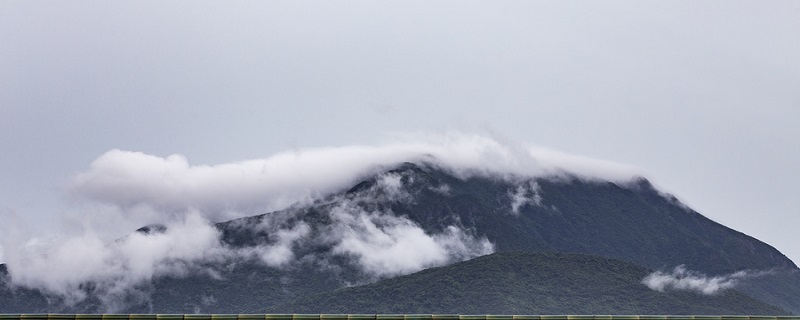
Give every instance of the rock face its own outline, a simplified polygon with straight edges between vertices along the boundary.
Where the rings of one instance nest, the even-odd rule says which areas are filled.
[[[309,204],[297,205],[288,209],[217,224],[224,247],[243,253],[229,260],[210,262],[201,269],[209,271],[174,277],[163,277],[137,287],[139,295],[126,298],[124,312],[189,313],[193,312],[224,313],[270,312],[279,306],[297,306],[309,296],[471,259],[494,252],[542,252],[587,254],[619,260],[645,270],[670,269],[678,265],[711,276],[729,274],[743,270],[760,271],[758,277],[738,279],[738,288],[747,295],[797,314],[800,309],[800,273],[794,263],[769,245],[712,221],[657,190],[644,178],[623,184],[565,176],[545,178],[491,177],[479,175],[463,178],[434,166],[407,163],[365,180],[348,190]],[[31,290],[17,289],[0,292],[0,312],[104,312],[109,307],[92,298],[92,286],[87,286],[88,299],[74,305],[62,306],[57,299],[26,299],[22,305],[18,295],[38,295]],[[729,301],[715,306],[711,298],[707,307],[722,313],[759,313],[769,309],[731,309]],[[138,231],[147,235],[166,231],[162,226],[149,226]],[[614,313],[646,313],[650,310],[627,306]],[[667,308],[662,313],[687,313]],[[365,310],[341,310],[348,313],[369,312]]]

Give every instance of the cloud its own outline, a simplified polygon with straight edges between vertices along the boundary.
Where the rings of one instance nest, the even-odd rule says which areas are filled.
[[[333,210],[334,225],[331,227],[329,236],[334,243],[333,253],[356,257],[360,267],[367,272],[379,276],[391,276],[404,274],[488,254],[494,252],[494,246],[485,238],[476,238],[455,226],[448,226],[443,232],[436,234],[428,234],[418,225],[407,218],[394,215],[389,212],[368,212],[354,206],[344,203]]]
[[[193,165],[181,154],[162,157],[132,151],[112,150],[95,159],[87,170],[74,176],[67,189],[76,206],[61,218],[73,231],[53,234],[47,237],[30,237],[23,227],[5,223],[0,254],[8,264],[13,285],[43,290],[56,301],[74,305],[90,296],[97,297],[110,312],[149,299],[153,280],[163,277],[182,277],[199,273],[220,278],[220,266],[245,260],[258,262],[269,268],[284,268],[308,258],[326,263],[343,260],[330,258],[343,257],[373,279],[413,272],[491,253],[495,248],[487,239],[455,225],[445,226],[439,231],[426,230],[406,217],[398,216],[381,203],[414,202],[414,194],[408,186],[414,177],[396,173],[379,173],[405,162],[422,162],[439,167],[463,178],[479,175],[519,181],[534,177],[559,176],[567,172],[591,179],[630,181],[636,171],[620,165],[562,154],[478,135],[451,134],[403,136],[383,145],[304,149],[279,153],[265,158],[213,165]],[[255,223],[231,224],[258,234],[258,242],[234,245],[224,241],[214,222],[283,209],[280,214],[267,214]],[[527,183],[509,193],[513,212],[540,201],[537,184]],[[324,223],[303,220],[303,207],[323,201],[331,205]],[[377,173],[376,184],[355,194],[332,196]],[[146,224],[162,224],[149,233],[129,231]],[[323,253],[306,249],[320,244],[330,249]],[[449,186],[428,186],[442,193],[449,193]],[[114,227],[119,233],[112,242],[106,235]],[[298,252],[316,252],[311,256],[297,256]]]
[[[107,312],[114,312],[148,300],[154,280],[163,277],[179,278],[200,273],[219,279],[226,266],[244,261],[255,261],[271,268],[282,268],[306,261],[318,261],[324,264],[349,263],[364,273],[364,281],[404,274],[492,253],[495,247],[484,237],[478,237],[456,226],[448,226],[437,232],[427,232],[414,222],[385,208],[385,204],[414,201],[414,193],[408,187],[414,176],[391,172],[378,175],[373,185],[354,193],[336,196],[314,204],[331,208],[318,210],[318,214],[326,214],[326,218],[304,216],[305,206],[296,206],[284,211],[264,215],[257,219],[238,220],[231,223],[230,228],[248,237],[245,242],[236,244],[223,239],[221,231],[198,210],[186,212],[162,226],[154,225],[142,232],[135,232],[113,241],[105,241],[90,228],[79,234],[52,238],[31,238],[8,255],[12,285],[42,290],[55,301],[71,306],[90,297],[99,298]],[[303,251],[307,256],[298,257],[295,253]]]
[[[182,218],[162,226],[151,226],[147,232],[134,232],[111,242],[104,240],[91,230],[78,235],[49,238],[32,238],[16,246],[6,257],[11,276],[11,285],[41,290],[53,301],[70,307],[90,297],[98,298],[105,312],[116,312],[130,305],[148,301],[153,281],[163,277],[183,278],[192,275],[205,275],[221,280],[220,268],[246,260],[258,261],[270,267],[282,267],[295,259],[293,249],[296,243],[309,235],[311,226],[302,221],[292,226],[282,228],[279,224],[271,225],[266,219],[248,228],[268,231],[271,241],[247,246],[233,247],[222,241],[222,233],[198,211],[185,213]]]
[[[389,173],[387,174],[383,174],[379,176],[376,182],[377,184],[375,188],[381,192],[382,192],[382,196],[391,201],[412,201],[411,195],[403,189],[404,185],[402,181],[403,177],[402,175],[394,173]],[[413,177],[409,177],[407,178],[413,179]]]
[[[494,252],[494,245],[484,237],[478,237],[456,226],[448,226],[438,233],[428,233],[420,226],[406,217],[397,215],[387,208],[381,209],[381,204],[413,201],[413,194],[406,189],[406,183],[413,183],[413,177],[395,173],[385,173],[377,177],[375,185],[348,197],[339,197],[329,213],[332,222],[324,232],[324,241],[333,244],[332,253],[356,258],[359,267],[364,271],[378,277],[392,276],[406,274],[431,267],[439,266],[476,257]]]
[[[633,166],[600,159],[596,159],[578,155],[574,155],[547,148],[536,146],[532,146],[528,149],[532,157],[536,158],[542,170],[550,174],[557,172],[562,172],[580,176],[585,178],[624,183],[643,175],[643,170]]]
[[[7,262],[14,285],[45,290],[46,294],[61,298],[65,304],[69,305],[82,301],[91,293],[101,299],[107,308],[114,309],[120,301],[124,301],[137,293],[136,288],[164,275],[183,276],[198,271],[203,262],[212,262],[224,259],[226,253],[219,239],[219,232],[199,214],[193,212],[185,215],[183,220],[172,223],[162,232],[144,233],[132,233],[111,243],[102,240],[89,230],[82,235],[65,238],[42,239],[34,238],[7,253]]]
[[[311,230],[311,226],[303,221],[299,221],[293,225],[289,226],[284,226],[277,223],[275,218],[286,219],[286,217],[271,215],[273,216],[265,216],[260,223],[255,226],[244,225],[243,228],[253,228],[258,231],[266,233],[272,242],[268,244],[260,244],[248,247],[236,249],[236,254],[248,258],[256,258],[268,266],[273,267],[282,267],[292,262],[295,257],[293,250],[294,246],[299,242],[309,237]]]
[[[693,291],[708,295],[715,294],[723,290],[734,288],[741,280],[766,274],[769,272],[760,272],[740,271],[726,275],[710,277],[698,272],[687,270],[683,264],[674,268],[671,273],[660,271],[653,272],[642,280],[642,283],[651,289],[661,292],[669,290],[676,290]]]
[[[509,197],[511,198],[511,210],[514,215],[518,215],[521,207],[525,205],[532,205],[537,206],[541,204],[542,198],[539,193],[540,187],[535,181],[527,181],[529,182],[520,184],[516,189],[509,193]]]
[[[112,150],[102,155],[92,162],[88,170],[75,176],[69,186],[70,193],[77,198],[114,206],[131,215],[144,211],[141,207],[152,208],[160,212],[185,212],[189,209],[197,209],[214,222],[282,209],[299,202],[307,202],[349,187],[364,177],[387,167],[404,162],[431,162],[462,177],[477,175],[507,177],[514,176],[534,177],[560,174],[567,172],[593,179],[627,181],[637,175],[638,170],[622,165],[569,155],[546,149],[528,147],[479,135],[451,133],[435,135],[403,135],[389,143],[377,146],[353,146],[305,149],[279,153],[265,158],[214,165],[190,165],[187,159],[179,154],[162,157],[132,151]]]

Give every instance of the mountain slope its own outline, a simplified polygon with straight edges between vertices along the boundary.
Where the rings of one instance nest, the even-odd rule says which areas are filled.
[[[435,268],[363,286],[348,288],[303,298],[291,303],[267,309],[266,312],[333,313],[431,313],[470,314],[752,314],[779,315],[787,312],[733,291],[710,295],[681,291],[656,292],[644,286],[640,280],[651,271],[632,264],[596,256],[572,254],[539,254],[506,252],[486,256],[444,267]]]
[[[800,270],[795,269],[793,270],[775,270],[758,278],[742,280],[737,286],[738,290],[767,303],[772,305],[779,306],[784,309],[792,312],[796,315],[800,315]]]
[[[427,230],[439,230],[449,224],[459,224],[489,238],[495,244],[498,251],[519,250],[533,251],[538,250],[591,253],[617,258],[653,268],[683,264],[692,269],[712,274],[735,272],[744,269],[796,268],[793,262],[765,243],[714,222],[687,208],[670,196],[661,194],[643,179],[623,185],[602,181],[583,180],[575,177],[524,179],[514,182],[482,177],[474,177],[463,180],[441,171],[409,164],[393,172],[408,178],[407,188],[415,191],[413,203],[399,203],[390,207],[397,215],[406,215],[418,222]],[[519,206],[516,214],[512,212],[513,196],[521,189],[527,198],[538,197],[538,203],[531,201]],[[447,185],[451,191],[445,195],[425,187],[432,185]]]

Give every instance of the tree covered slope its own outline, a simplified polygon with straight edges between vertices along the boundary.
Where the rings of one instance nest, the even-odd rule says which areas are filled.
[[[506,252],[482,257],[444,267],[435,268],[367,285],[342,289],[332,292],[309,296],[281,306],[266,308],[266,312],[330,313],[440,313],[463,314],[752,314],[781,315],[787,312],[732,290],[709,295],[696,292],[678,291],[657,292],[648,288],[640,282],[651,271],[630,263],[591,255]]]

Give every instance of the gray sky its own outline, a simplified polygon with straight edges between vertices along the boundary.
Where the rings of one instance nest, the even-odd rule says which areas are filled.
[[[655,183],[710,218],[773,245],[795,261],[800,261],[798,194],[800,187],[800,3],[791,1],[603,2],[567,2],[375,1],[319,2],[1,1],[0,14],[0,213],[30,222],[47,221],[45,229],[59,224],[59,217],[71,208],[63,186],[102,154],[113,149],[131,150],[164,157],[179,152],[193,164],[215,164],[268,156],[281,151],[313,147],[379,143],[392,133],[457,131],[487,133],[566,152],[638,166]]]

